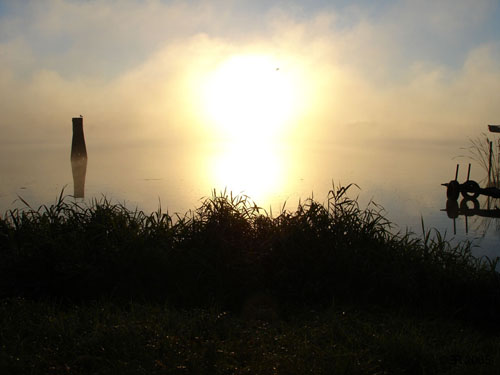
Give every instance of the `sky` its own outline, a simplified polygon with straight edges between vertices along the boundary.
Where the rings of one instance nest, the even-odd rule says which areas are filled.
[[[425,140],[465,139],[485,131],[487,123],[500,123],[500,2],[496,0],[350,1],[264,1],[62,0],[0,1],[0,143],[67,142],[72,117],[83,115],[88,136],[99,142],[188,142],[223,137],[227,127],[214,125],[221,117],[210,118],[210,110],[206,90],[210,77],[235,56],[257,56],[263,61],[269,58],[292,98],[285,102],[285,91],[275,91],[247,65],[239,67],[239,74],[250,78],[262,93],[275,93],[277,106],[294,108],[276,129],[274,137],[324,142],[352,142],[361,138],[372,141],[392,139]],[[254,115],[260,107],[236,107],[255,123],[263,119]],[[248,121],[241,133],[263,132]],[[215,81],[212,85],[226,87],[227,82]],[[261,96],[255,93],[244,102],[250,102]],[[239,76],[228,76],[239,83]],[[233,116],[225,121],[238,121]]]

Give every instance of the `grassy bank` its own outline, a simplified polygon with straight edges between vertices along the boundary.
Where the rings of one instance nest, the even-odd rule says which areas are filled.
[[[494,270],[495,262],[474,258],[467,243],[454,248],[438,234],[432,237],[430,232],[422,238],[405,234],[394,235],[376,205],[361,210],[356,201],[348,197],[346,187],[331,191],[325,205],[310,199],[300,205],[295,212],[284,211],[272,218],[246,198],[218,195],[205,199],[200,208],[181,217],[174,217],[160,211],[148,215],[141,211],[132,211],[104,199],[87,206],[78,205],[62,198],[52,206],[8,212],[0,222],[0,297],[46,298],[74,302],[104,298],[166,302],[172,306],[184,308],[217,305],[225,309],[239,309],[253,295],[265,295],[281,306],[326,306],[335,301],[411,306],[456,312],[462,316],[496,318],[499,307],[499,275]]]
[[[7,212],[0,221],[0,278],[2,367],[12,372],[34,368],[33,373],[84,373],[100,367],[107,373],[290,373],[329,373],[333,365],[341,373],[434,373],[490,372],[492,364],[499,366],[497,332],[500,321],[500,280],[495,261],[473,258],[468,243],[454,247],[437,233],[427,233],[421,238],[405,233],[395,235],[375,204],[363,209],[347,195],[349,188],[332,189],[324,205],[311,199],[299,205],[295,211],[271,216],[245,198],[222,194],[206,199],[197,210],[178,217],[160,211],[148,215],[102,199],[84,207],[61,197],[53,206]]]
[[[102,301],[82,306],[75,305],[62,307],[54,304],[15,299],[3,301],[0,308],[2,350],[0,354],[0,370],[5,374],[261,374],[490,374],[497,373],[500,363],[500,341],[497,337],[474,329],[460,322],[436,318],[423,318],[381,309],[331,308],[320,311],[306,311],[289,318],[272,321],[248,319],[238,314],[210,309],[192,309],[188,311],[176,311],[164,306],[148,304],[117,305]]]

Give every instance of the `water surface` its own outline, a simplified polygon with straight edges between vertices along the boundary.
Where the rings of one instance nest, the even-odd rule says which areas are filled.
[[[201,198],[212,195],[213,189],[247,195],[260,206],[276,214],[285,203],[287,209],[294,210],[298,202],[312,196],[323,203],[332,185],[355,183],[359,186],[350,188],[350,197],[358,197],[362,208],[372,200],[384,207],[387,218],[395,224],[394,230],[422,233],[422,218],[426,228],[434,228],[458,241],[467,239],[475,242],[477,255],[497,256],[500,237],[499,219],[469,217],[466,224],[464,215],[457,218],[455,224],[442,209],[446,207],[445,189],[441,184],[454,178],[456,163],[462,164],[458,181],[463,182],[466,178],[468,158],[458,158],[462,144],[449,142],[387,141],[383,142],[361,141],[351,145],[329,142],[254,144],[218,142],[171,144],[166,143],[151,145],[135,143],[109,145],[88,143],[88,163],[85,190],[85,201],[105,196],[115,202],[123,203],[130,208],[137,208],[150,212],[161,206],[164,211],[183,213],[199,206]],[[73,194],[73,184],[70,160],[70,141],[66,144],[6,144],[0,151],[0,174],[2,178],[0,189],[0,209],[2,213],[8,209],[23,206],[20,196],[34,207],[54,202],[63,188],[67,194]],[[473,163],[470,177],[480,182],[485,172]],[[485,198],[480,204],[485,207]]]

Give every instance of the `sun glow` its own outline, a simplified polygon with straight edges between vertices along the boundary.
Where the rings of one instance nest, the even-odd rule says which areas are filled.
[[[210,162],[209,168],[212,172],[211,183],[215,186],[221,189],[226,189],[238,194],[245,194],[251,197],[254,201],[265,206],[271,204],[270,197],[278,194],[284,186],[286,171],[287,168],[282,150],[278,149],[272,144],[260,144],[258,150],[249,151],[245,144],[245,140],[241,142],[235,142],[225,143],[219,146],[213,158]]]
[[[222,136],[234,140],[269,140],[280,134],[296,113],[298,108],[298,81],[294,78],[291,70],[287,70],[287,66],[280,66],[279,62],[268,56],[256,55],[242,55],[231,57],[220,64],[206,79],[203,91],[203,102],[208,120]]]

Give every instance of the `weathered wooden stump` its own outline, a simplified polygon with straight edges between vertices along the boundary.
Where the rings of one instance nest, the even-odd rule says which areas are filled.
[[[74,186],[74,198],[83,198],[84,196],[87,161],[87,154],[83,128],[83,117],[77,117],[72,119],[73,131],[71,153],[71,162]]]

